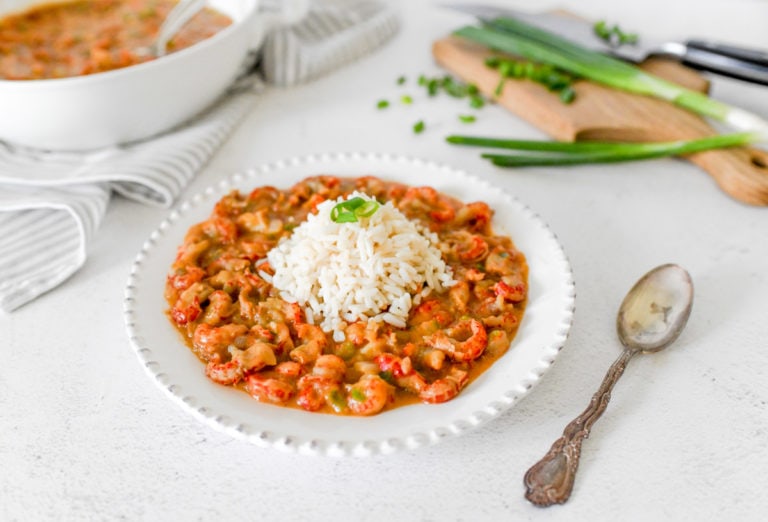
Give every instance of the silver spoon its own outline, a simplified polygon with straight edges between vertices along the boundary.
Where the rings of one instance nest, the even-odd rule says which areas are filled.
[[[567,501],[571,494],[579,461],[582,442],[588,437],[592,426],[606,409],[614,386],[623,373],[628,362],[638,353],[651,353],[659,351],[671,344],[681,333],[690,315],[693,298],[693,286],[689,273],[678,265],[665,264],[650,271],[637,282],[628,293],[620,306],[617,318],[617,332],[624,349],[618,359],[612,364],[598,390],[593,396],[588,407],[564,429],[563,435],[552,445],[548,453],[528,470],[524,478],[527,499],[536,505],[544,507]]]
[[[136,49],[135,53],[140,56],[150,56],[158,58],[166,55],[168,42],[178,33],[189,20],[206,6],[208,0],[179,0],[166,17],[160,27],[153,43],[149,46]]]

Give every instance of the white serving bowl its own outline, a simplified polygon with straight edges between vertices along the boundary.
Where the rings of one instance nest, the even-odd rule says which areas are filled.
[[[41,149],[60,150],[88,150],[141,140],[163,132],[191,118],[215,101],[235,79],[249,52],[260,47],[266,32],[276,26],[296,22],[306,11],[306,1],[293,0],[285,3],[283,11],[279,13],[259,12],[259,0],[209,0],[208,5],[232,18],[233,24],[212,37],[187,48],[155,60],[124,68],[90,75],[59,79],[27,80],[0,80],[0,140]],[[0,5],[0,16],[42,3],[46,0],[4,0]]]

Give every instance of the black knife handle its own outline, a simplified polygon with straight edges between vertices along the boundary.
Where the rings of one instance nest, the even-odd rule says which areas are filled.
[[[729,44],[725,44],[717,42],[704,40],[693,39],[686,42],[687,47],[716,53],[731,57],[735,59],[741,60],[768,67],[768,51],[750,48],[744,48]]]
[[[752,49],[746,49],[731,45],[701,40],[690,40],[685,43],[685,53],[680,57],[683,63],[694,68],[762,85],[768,85],[768,52]]]

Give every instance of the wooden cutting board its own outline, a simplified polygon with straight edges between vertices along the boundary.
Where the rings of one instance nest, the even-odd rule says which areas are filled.
[[[507,80],[501,95],[496,99],[494,92],[499,80],[498,72],[485,66],[484,60],[490,53],[486,48],[455,36],[448,36],[433,43],[433,54],[437,63],[466,82],[474,83],[484,95],[528,121],[555,139],[563,141],[592,140],[621,141],[668,141],[701,137],[715,134],[714,129],[701,117],[665,101],[619,91],[586,81],[579,81],[574,84],[576,98],[572,104],[565,104],[543,86],[527,80]],[[768,205],[768,153],[757,149],[745,148],[730,148],[708,151],[690,155],[685,158],[709,173],[723,190],[737,200],[754,205]],[[640,66],[657,75],[697,91],[706,92],[709,86],[708,81],[695,72],[675,62],[659,59],[649,59]]]

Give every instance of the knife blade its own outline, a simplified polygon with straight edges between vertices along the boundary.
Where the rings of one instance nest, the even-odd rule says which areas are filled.
[[[597,35],[592,24],[582,19],[565,14],[551,13],[532,13],[488,5],[462,4],[443,4],[445,7],[471,15],[484,22],[489,22],[498,18],[513,18],[532,26],[550,32],[586,48],[611,55],[635,63],[641,62],[650,56],[663,56],[677,60],[684,64],[697,69],[757,84],[768,85],[768,52],[762,50],[745,48],[711,41],[691,39],[684,41],[656,41],[639,36],[634,44],[614,45]]]

